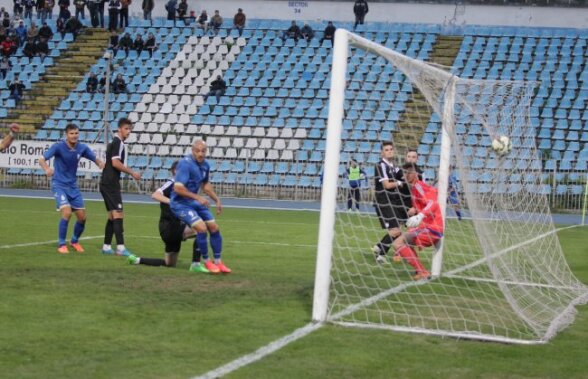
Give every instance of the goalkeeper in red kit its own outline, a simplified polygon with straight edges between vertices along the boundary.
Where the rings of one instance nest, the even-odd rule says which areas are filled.
[[[419,167],[414,163],[406,163],[402,168],[404,172],[405,179],[410,188],[411,192],[413,207],[407,212],[411,217],[407,220],[406,225],[409,229],[393,242],[393,246],[396,252],[409,264],[417,271],[413,277],[414,280],[428,279],[431,275],[424,267],[420,261],[416,252],[415,247],[419,250],[426,247],[434,246],[443,237],[444,227],[444,222],[438,202],[437,197],[437,190],[419,179]]]

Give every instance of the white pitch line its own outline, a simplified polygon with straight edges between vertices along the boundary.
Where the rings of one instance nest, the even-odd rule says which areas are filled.
[[[23,247],[36,246],[44,245],[49,244],[54,244],[58,243],[58,240],[53,240],[49,241],[35,242],[28,243],[9,245],[0,245],[0,249],[6,249]],[[101,235],[99,236],[95,236],[81,237],[80,240],[87,240],[99,238],[103,238],[105,236]]]
[[[260,348],[254,352],[243,356],[215,369],[192,379],[209,379],[218,378],[228,374],[240,368],[259,360],[293,342],[313,332],[323,326],[323,323],[310,323],[296,330],[292,333],[272,342],[267,345]]]
[[[261,245],[276,246],[287,247],[299,247],[312,248],[316,248],[316,244],[300,244],[278,243],[269,242],[249,241],[227,240],[222,243],[234,244],[238,244]],[[130,236],[130,237],[146,239],[162,239],[158,236]]]

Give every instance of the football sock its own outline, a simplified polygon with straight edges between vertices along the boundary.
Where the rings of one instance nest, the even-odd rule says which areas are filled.
[[[105,229],[104,244],[110,246],[112,242],[113,232],[113,220],[108,219],[106,224]]]
[[[197,241],[194,241],[193,246],[192,262],[197,262],[198,264],[201,260],[201,254]]]
[[[201,253],[201,255],[204,260],[209,260],[208,251],[207,232],[204,233],[198,233],[196,237],[196,239],[194,243],[197,244],[199,249]]]
[[[115,219],[111,222],[113,222],[113,231],[118,245],[124,245],[124,236],[123,219]]]
[[[421,272],[426,271],[424,267],[420,261],[415,251],[408,245],[403,245],[405,246],[400,247],[396,252],[405,259],[407,263],[414,267],[417,272]]]
[[[123,244],[117,244],[117,251],[124,251],[125,249],[125,245]]]
[[[141,264],[151,266],[166,266],[165,261],[164,259],[152,258],[138,258],[140,259],[139,264]]]
[[[378,244],[379,249],[380,248],[381,253],[379,254],[384,255],[389,251],[389,250],[392,244],[392,239],[390,235],[388,234],[386,234],[381,240]]]
[[[220,260],[221,256],[222,248],[222,237],[219,230],[215,232],[210,234],[210,244],[213,251],[213,254],[215,261]]]
[[[112,248],[110,244],[103,244],[103,248],[102,249],[106,251],[109,250],[113,249]]]
[[[66,239],[68,226],[69,220],[64,219],[62,218],[59,223],[58,234],[58,242],[59,246],[65,245],[66,243]]]
[[[456,214],[458,218],[459,221],[461,221],[462,217],[461,211],[460,210],[456,210]]]
[[[83,232],[85,228],[85,222],[83,222],[77,221],[74,226],[73,236],[72,237],[71,242],[73,243],[77,243]]]

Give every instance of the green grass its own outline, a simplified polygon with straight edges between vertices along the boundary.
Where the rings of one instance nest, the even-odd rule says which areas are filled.
[[[129,266],[123,258],[100,256],[101,237],[83,241],[87,254],[58,255],[53,244],[0,249],[0,378],[185,378],[204,373],[263,346],[307,324],[311,313],[318,217],[318,213],[227,209],[218,219],[225,241],[225,261],[234,271],[232,275],[214,276],[188,273],[191,242],[184,246],[176,269]],[[326,326],[271,355],[230,375],[235,378],[385,378],[393,377],[482,378],[586,378],[588,374],[588,307],[582,306],[575,322],[547,345],[519,346],[467,341],[385,331]],[[1,246],[55,240],[58,220],[53,201],[0,198]],[[157,225],[159,208],[154,205],[126,204],[125,233],[127,245],[136,254],[153,257],[162,257],[162,244],[158,237]],[[580,280],[588,283],[588,234],[584,228],[560,231],[560,239],[570,265]],[[84,236],[102,236],[105,214],[102,203],[87,202],[89,222]]]

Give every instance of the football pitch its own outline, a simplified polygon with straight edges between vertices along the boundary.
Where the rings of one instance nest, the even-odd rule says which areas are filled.
[[[101,256],[100,251],[106,214],[102,202],[87,202],[88,222],[82,243],[87,251],[83,254],[58,255],[55,244],[59,216],[52,200],[0,198],[0,295],[0,378],[187,378],[201,375],[251,353],[310,323],[319,214],[315,212],[226,208],[218,220],[224,239],[224,261],[234,272],[229,275],[215,276],[191,273],[187,271],[191,258],[191,240],[183,245],[177,268],[130,266],[123,257]],[[588,378],[588,306],[581,306],[574,323],[545,345],[525,346],[472,341],[327,325],[271,354],[226,376],[235,378]],[[125,204],[125,240],[127,247],[137,255],[162,258],[163,245],[157,230],[159,207],[155,204]],[[581,281],[588,283],[588,227],[561,230],[558,234],[570,267]]]

